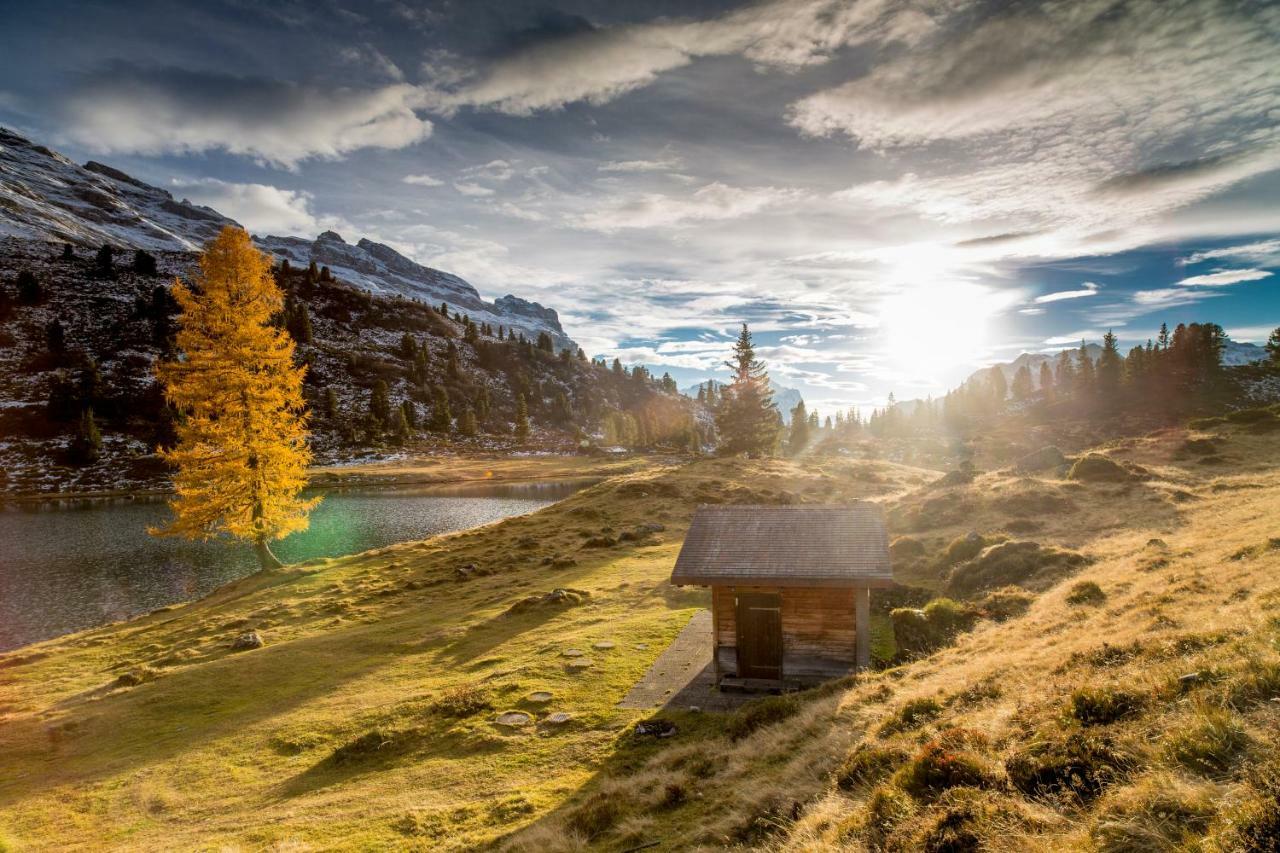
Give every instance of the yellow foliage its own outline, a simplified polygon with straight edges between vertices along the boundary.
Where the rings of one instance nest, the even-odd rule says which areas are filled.
[[[246,231],[228,226],[205,247],[194,289],[175,280],[172,294],[182,309],[176,341],[181,356],[156,368],[168,400],[183,416],[177,429],[178,443],[160,454],[175,467],[172,523],[153,534],[205,540],[220,534],[254,542],[265,565],[273,562],[265,543],[308,527],[308,513],[319,501],[299,499],[310,460],[302,386],[305,368],[294,364],[294,344],[286,332],[271,325],[271,319],[282,307],[283,295],[272,276],[268,257],[253,246]]]

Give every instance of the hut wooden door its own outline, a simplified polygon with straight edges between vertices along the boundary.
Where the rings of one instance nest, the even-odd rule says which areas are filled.
[[[736,597],[736,634],[738,662],[738,678],[782,680],[782,668],[781,595],[774,593],[739,593]]]

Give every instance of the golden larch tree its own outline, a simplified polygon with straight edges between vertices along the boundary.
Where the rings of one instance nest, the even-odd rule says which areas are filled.
[[[205,540],[221,535],[251,542],[263,569],[281,566],[268,543],[308,527],[308,513],[319,501],[300,499],[310,461],[302,387],[305,368],[294,364],[294,341],[271,321],[283,306],[283,294],[272,277],[270,259],[253,246],[246,231],[228,226],[204,248],[194,288],[176,280],[171,291],[181,309],[176,340],[180,356],[157,367],[157,374],[166,387],[166,397],[180,414],[176,446],[159,452],[175,468],[172,522],[151,534]]]

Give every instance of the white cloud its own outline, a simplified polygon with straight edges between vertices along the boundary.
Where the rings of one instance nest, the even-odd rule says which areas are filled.
[[[632,173],[666,171],[677,169],[683,167],[683,162],[680,158],[672,156],[662,157],[663,158],[617,161],[611,161],[600,164],[597,168],[601,172],[624,173]]]
[[[462,174],[468,178],[504,182],[508,181],[516,173],[513,166],[508,160],[496,159],[487,163],[469,167],[463,170]]]
[[[1274,239],[1198,252],[1179,260],[1180,265],[1194,265],[1207,260],[1226,259],[1264,264],[1269,266],[1280,265],[1280,239]]]
[[[455,182],[453,185],[455,190],[463,195],[471,197],[485,197],[492,196],[496,193],[493,189],[473,182]]]
[[[1081,289],[1066,291],[1053,292],[1036,297],[1033,301],[1037,304],[1041,304],[1073,299],[1089,297],[1094,295],[1098,292],[1099,286],[1093,282],[1084,282]]]
[[[326,227],[336,224],[335,220],[327,219],[323,222],[310,211],[311,196],[307,193],[281,189],[274,186],[255,183],[231,183],[213,179],[203,179],[195,182],[174,182],[175,189],[197,203],[211,207],[237,221],[252,233],[260,235],[300,236],[313,237]]]
[[[402,183],[413,185],[427,187],[435,187],[442,186],[444,182],[427,174],[407,174],[402,179]]]
[[[700,57],[740,55],[756,64],[793,69],[826,62],[838,48],[873,40],[916,40],[933,26],[927,17],[909,5],[883,0],[776,0],[749,6],[703,22],[663,18],[650,22],[589,29],[535,44],[501,58],[482,69],[462,69],[454,56],[431,64],[430,75],[445,82],[433,89],[429,98],[443,112],[465,106],[487,108],[519,116],[562,107],[572,102],[604,103],[655,81],[661,74],[687,65]]]
[[[1136,305],[1145,306],[1157,306],[1161,308],[1168,308],[1191,304],[1209,298],[1224,295],[1216,292],[1181,289],[1177,288],[1159,288],[1155,289],[1136,291],[1132,296],[1132,300]]]
[[[1198,275],[1185,278],[1177,282],[1180,286],[1222,286],[1268,278],[1273,274],[1269,271],[1257,269],[1239,269],[1235,270],[1219,270],[1212,273]]]
[[[716,182],[706,185],[686,196],[678,196],[650,193],[605,204],[598,209],[571,219],[572,224],[585,229],[606,232],[621,230],[672,227],[694,222],[736,219],[758,213],[782,203],[800,199],[800,194],[794,190],[771,187],[742,188]]]
[[[423,101],[418,88],[400,83],[373,89],[321,88],[278,81],[171,69],[145,70],[119,64],[89,77],[65,102],[65,126],[68,137],[94,151],[150,154],[195,153],[216,150],[252,157],[261,162],[292,168],[305,159],[316,157],[335,159],[361,148],[403,148],[430,136],[432,123],[414,114]]]

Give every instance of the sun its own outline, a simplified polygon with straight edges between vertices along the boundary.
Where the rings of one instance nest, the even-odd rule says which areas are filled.
[[[916,284],[886,298],[881,304],[879,312],[881,339],[888,366],[906,381],[925,384],[951,373],[953,365],[974,363],[981,360],[990,346],[992,318],[1003,308],[1006,301],[998,294],[979,284],[962,281],[946,281],[935,284]]]

